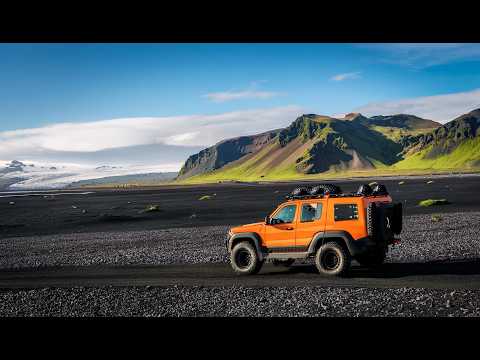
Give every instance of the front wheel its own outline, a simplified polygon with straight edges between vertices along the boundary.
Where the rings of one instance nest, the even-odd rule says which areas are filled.
[[[316,254],[315,261],[316,266],[319,272],[322,274],[333,276],[344,276],[347,272],[350,266],[351,260],[350,255],[346,249],[337,243],[330,242],[323,245],[319,248]]]
[[[230,255],[230,259],[231,265],[233,269],[237,274],[242,275],[246,275],[255,274],[259,272],[264,262],[259,260],[255,249],[250,243],[246,242],[241,242],[235,245]]]

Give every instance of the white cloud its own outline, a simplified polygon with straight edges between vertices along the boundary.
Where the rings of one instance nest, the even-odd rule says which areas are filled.
[[[422,97],[383,102],[373,103],[354,109],[355,112],[359,112],[367,116],[380,115],[390,115],[402,113],[410,114],[444,123],[449,121],[463,114],[471,111],[480,107],[480,89],[476,89],[472,91],[457,93]]]
[[[214,102],[225,102],[234,100],[247,99],[267,99],[275,97],[280,95],[280,93],[275,92],[252,90],[246,90],[242,91],[237,91],[239,92],[230,91],[210,93],[203,96]]]
[[[258,80],[256,81],[252,81],[249,88],[245,90],[237,91],[231,91],[233,90],[210,93],[201,96],[218,103],[236,100],[249,99],[267,99],[283,95],[282,93],[269,91],[264,91],[258,90],[258,86],[269,81],[265,80]]]
[[[186,133],[174,135],[166,139],[165,140],[165,144],[170,145],[177,145],[181,146],[187,142],[192,141],[201,134],[198,133],[200,132],[190,132]]]
[[[357,79],[361,77],[361,72],[357,71],[358,72],[353,72],[338,74],[332,77],[331,78],[330,80],[339,82],[340,81]]]
[[[126,159],[137,164],[145,157],[145,163],[168,164],[184,161],[186,157],[201,148],[209,146],[227,138],[253,134],[287,126],[298,116],[302,114],[302,109],[296,106],[284,107],[238,111],[212,115],[196,115],[150,118],[129,118],[80,123],[63,123],[37,128],[0,132],[0,159],[32,159],[40,161],[56,162],[54,161],[71,162],[94,163],[96,158],[102,164],[118,163]]]

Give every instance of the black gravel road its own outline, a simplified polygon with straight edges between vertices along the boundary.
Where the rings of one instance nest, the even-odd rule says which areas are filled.
[[[293,316],[326,317],[392,316],[413,317],[421,316],[452,317],[480,317],[480,268],[478,260],[467,260],[427,263],[406,263],[386,264],[381,271],[373,271],[354,266],[348,279],[330,278],[316,274],[313,266],[299,265],[286,270],[266,265],[259,274],[249,277],[234,276],[226,264],[106,267],[91,266],[87,267],[5,270],[0,271],[0,317],[37,316],[66,316],[70,317],[99,316],[140,316],[145,317],[218,316],[223,317],[234,316],[289,317]]]
[[[480,176],[456,176],[452,177],[423,177],[383,180],[395,201],[402,201],[405,206],[404,230],[401,235],[402,242],[388,253],[385,265],[375,270],[363,268],[355,263],[348,278],[331,278],[319,275],[310,261],[301,262],[287,269],[267,264],[257,276],[239,277],[231,271],[224,243],[229,226],[261,220],[278,204],[291,189],[302,184],[285,183],[271,184],[221,184],[127,190],[73,190],[58,192],[35,192],[27,195],[0,193],[0,316],[340,316],[480,316]],[[418,202],[429,198],[446,198],[452,204],[425,208],[418,206]],[[374,181],[370,179],[336,182],[346,191],[355,191],[360,184]],[[145,211],[149,205],[159,205],[151,211]],[[198,200],[205,195],[211,196],[208,200]]]
[[[30,316],[93,317],[107,316],[150,317],[213,317],[255,317],[295,317],[299,316],[320,317],[358,317],[362,316],[381,317],[391,316],[398,317],[453,317],[480,317],[480,290],[427,289],[407,288],[384,289],[376,288],[287,287],[273,287],[255,288],[238,286],[230,287],[193,287],[171,286],[169,287],[104,287],[98,288],[82,287],[0,291],[0,316],[7,317]]]
[[[340,278],[319,275],[314,266],[306,264],[298,265],[287,269],[266,264],[258,275],[250,276],[239,276],[234,273],[228,264],[215,263],[209,264],[186,264],[182,265],[103,267],[98,266],[11,270],[0,270],[0,288],[82,287],[121,286],[189,286],[222,287],[240,286],[247,287],[289,287],[308,286],[380,288],[400,288],[404,287],[415,288],[448,289],[480,289],[480,260],[471,260],[423,263],[389,263],[377,270],[353,266],[348,277]]]
[[[293,188],[306,183],[243,184],[222,183],[197,186],[169,186],[140,189],[98,190],[85,194],[85,190],[77,190],[77,195],[61,195],[63,192],[33,192],[38,195],[11,197],[16,194],[0,194],[0,237],[50,234],[137,230],[148,230],[178,227],[194,227],[242,224],[261,220],[275,208]],[[420,177],[376,180],[386,185],[394,200],[404,202],[406,215],[425,214],[431,213],[432,209],[418,206],[419,201],[431,198],[445,198],[452,203],[437,208],[436,213],[479,211],[480,175],[465,175],[453,177],[424,176]],[[356,191],[360,185],[374,180],[356,180],[349,181],[327,181],[340,185],[344,191]],[[158,205],[158,211],[144,212],[149,205]],[[209,200],[198,200],[205,195],[211,196]],[[69,190],[64,192],[71,193],[76,191]]]

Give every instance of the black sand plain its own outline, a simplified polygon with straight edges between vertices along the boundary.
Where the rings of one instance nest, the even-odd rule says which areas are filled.
[[[79,191],[79,195],[59,195],[62,191],[44,192],[35,192],[39,196],[0,197],[0,237],[107,231],[142,230],[223,225],[233,225],[260,221],[275,208],[294,187],[313,183],[292,183],[226,183],[190,186],[169,186],[133,189],[86,189],[63,191],[69,193]],[[359,179],[344,181],[327,181],[340,185],[345,192],[356,191],[361,184],[375,181],[385,184],[394,201],[403,201],[406,216],[418,214],[480,211],[480,175],[450,177],[424,177],[388,179]],[[418,207],[419,200],[430,199],[447,199],[451,204],[434,207]],[[151,205],[158,205],[158,210],[149,212],[144,210]],[[198,200],[204,195],[211,196],[206,200]],[[86,191],[91,193],[84,195],[80,194]]]
[[[0,316],[241,316],[457,316],[480,317],[480,205],[480,176],[460,176],[430,176],[381,179],[358,179],[327,182],[339,184],[345,192],[355,191],[360,184],[376,181],[385,184],[394,200],[404,203],[405,218],[402,242],[387,255],[386,264],[378,269],[365,269],[354,263],[349,277],[342,280],[319,275],[312,263],[299,263],[288,269],[266,264],[258,275],[244,278],[233,275],[223,241],[229,226],[260,221],[275,208],[294,187],[310,183],[229,183],[195,186],[169,186],[135,189],[75,189],[63,191],[0,194]],[[424,208],[417,203],[428,198],[448,200],[451,204]],[[153,205],[153,211],[145,211]]]

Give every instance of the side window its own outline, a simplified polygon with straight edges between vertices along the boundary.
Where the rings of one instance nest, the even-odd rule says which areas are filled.
[[[296,205],[288,205],[284,207],[274,216],[275,223],[290,223],[294,221],[296,209]]]
[[[322,210],[322,204],[320,203],[308,203],[302,205],[301,222],[311,222],[317,220],[321,218]]]
[[[356,204],[338,204],[334,205],[334,221],[353,220],[358,219],[358,208]]]

